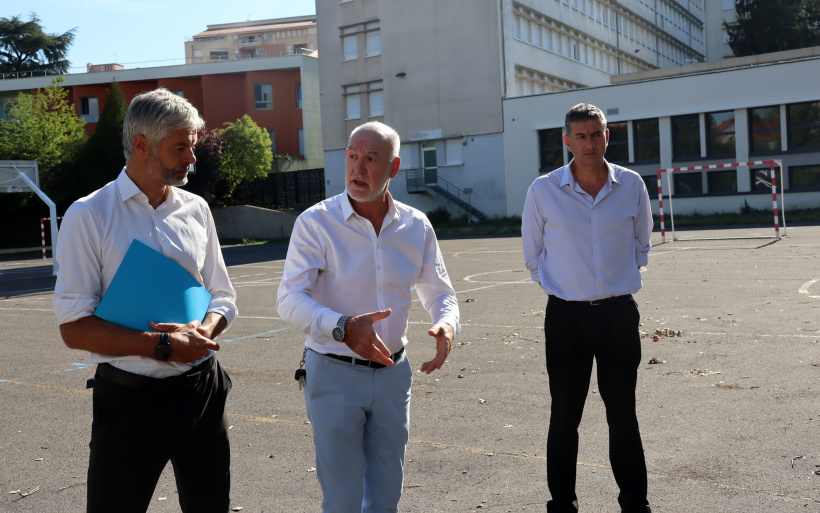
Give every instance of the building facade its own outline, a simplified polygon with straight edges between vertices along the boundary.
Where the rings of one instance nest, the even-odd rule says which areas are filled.
[[[199,111],[209,129],[220,128],[227,122],[234,122],[246,113],[270,134],[274,154],[295,156],[282,171],[323,168],[323,157],[319,107],[318,62],[316,57],[304,55],[286,56],[125,70],[115,69],[104,72],[65,75],[62,86],[68,90],[68,99],[86,121],[86,129],[90,134],[95,130],[112,80],[116,81],[123,91],[127,102],[139,93],[160,87],[164,87],[189,100]],[[0,107],[10,104],[20,92],[32,93],[51,84],[51,76],[0,80]],[[5,115],[5,107],[0,109],[0,115]]]
[[[321,52],[320,69],[322,123],[328,195],[344,190],[344,150],[350,130],[367,120],[379,120],[396,128],[402,139],[402,171],[390,187],[396,197],[424,211],[442,207],[478,218],[506,215],[510,212],[505,183],[505,167],[516,165],[516,156],[504,155],[504,99],[607,85],[611,76],[704,61],[707,57],[705,0],[451,0],[443,3],[432,0],[317,0],[318,46]]]
[[[193,36],[192,40],[185,43],[186,64],[220,61],[283,56],[290,55],[309,54],[315,51],[317,46],[316,16],[295,17],[221,24],[208,25],[206,30]]]
[[[507,214],[520,215],[528,187],[538,177],[568,163],[571,158],[562,140],[564,114],[574,105],[587,101],[600,107],[607,115],[611,139],[606,160],[634,169],[642,175],[652,198],[653,211],[658,212],[658,170],[775,160],[778,196],[784,190],[786,210],[820,207],[820,94],[815,85],[820,78],[820,47],[789,51],[613,77],[614,85],[504,100]],[[745,207],[772,210],[770,166],[757,164],[726,167],[712,170],[698,169],[662,173],[663,198],[673,197],[675,213],[739,212]],[[784,77],[801,77],[799,81],[792,80],[784,87]]]

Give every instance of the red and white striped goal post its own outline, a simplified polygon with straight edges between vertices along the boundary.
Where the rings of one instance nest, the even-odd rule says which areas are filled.
[[[778,207],[777,204],[777,197],[775,168],[776,160],[762,160],[760,161],[755,161],[695,166],[681,167],[660,169],[657,171],[658,189],[658,195],[662,243],[666,243],[665,232],[663,198],[663,191],[661,173],[667,173],[667,177],[672,173],[682,171],[690,171],[714,169],[727,168],[735,168],[741,166],[764,165],[769,165],[770,169],[771,184],[773,203],[773,214],[775,234],[775,239],[780,239]],[[671,213],[671,195],[670,197],[670,215]],[[674,222],[673,224],[673,233],[674,231]]]
[[[45,231],[44,226],[46,221],[50,221],[52,218],[41,218],[40,226],[41,230],[42,254],[44,260],[47,260],[46,252]],[[55,241],[52,241],[52,252],[55,245]],[[61,220],[63,217],[57,217],[56,220]]]

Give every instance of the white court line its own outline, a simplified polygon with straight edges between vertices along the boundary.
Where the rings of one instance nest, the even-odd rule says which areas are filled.
[[[802,294],[809,294],[808,289],[817,282],[820,281],[820,278],[816,278],[804,284],[800,287],[798,292]],[[810,298],[816,298],[814,299],[820,298],[820,296],[813,295],[809,295]]]
[[[246,267],[256,268],[263,269],[283,269],[284,265],[277,266],[273,266],[260,264],[250,263],[240,264],[228,266],[228,269]]]
[[[10,298],[6,299],[0,299],[0,302],[34,301],[50,301],[53,299],[47,295],[43,295],[39,297]]]
[[[809,335],[797,334],[761,334],[758,332],[753,333],[731,332],[703,332],[680,330],[683,334],[702,335],[722,335],[741,336],[751,338],[806,338],[817,338],[820,334]]]
[[[43,289],[38,289],[22,290],[16,291],[4,292],[4,294],[12,295],[19,294],[23,294],[35,292],[39,292],[48,291],[53,292],[54,288],[41,288]]]
[[[272,283],[268,282],[246,282],[248,283],[233,284],[234,288],[241,287],[248,287],[265,286],[269,286],[273,285]]]
[[[35,308],[10,308],[0,307],[0,310],[7,311],[19,311],[23,312],[36,311],[40,311],[49,312],[53,313],[53,309]]]
[[[456,295],[468,293],[504,285],[511,285],[525,283],[532,280],[528,277],[518,281],[500,282],[487,282],[473,281],[471,278],[488,274],[507,272],[524,272],[517,270],[504,270],[500,271],[496,271],[485,273],[481,273],[468,276],[461,280],[472,283],[489,283],[490,285],[468,289],[455,291]],[[412,301],[420,301],[420,297]]]
[[[281,328],[251,335],[240,337],[234,339],[226,340],[220,340],[219,343],[225,343],[237,341],[246,339],[250,338],[254,338],[279,332],[284,331],[290,329],[287,327]]]

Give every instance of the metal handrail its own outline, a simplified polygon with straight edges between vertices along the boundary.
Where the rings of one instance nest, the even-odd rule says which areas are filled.
[[[465,192],[464,191],[445,179],[440,177],[436,177],[438,182],[436,185],[441,188],[444,183],[444,190],[456,196],[460,200],[464,201],[471,205],[471,195]]]
[[[406,169],[405,173],[408,193],[415,192],[427,192],[430,187],[434,186],[454,196],[459,200],[466,203],[471,211],[472,210],[471,195],[465,192],[444,178],[437,176],[436,183],[426,183],[425,174],[425,169],[419,168],[417,169]],[[470,210],[464,211],[469,216],[473,214]],[[455,205],[461,210],[465,210],[459,204]]]

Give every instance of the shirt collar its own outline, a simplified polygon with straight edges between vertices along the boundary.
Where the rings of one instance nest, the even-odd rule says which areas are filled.
[[[147,205],[148,198],[139,188],[127,174],[124,167],[116,179],[116,184],[123,202],[136,196],[141,195],[143,200]],[[165,202],[161,205],[180,203],[181,201],[175,187],[169,187],[169,193]]]
[[[573,188],[576,184],[574,177],[571,170],[571,165],[574,160],[574,157],[566,167],[565,165],[564,169],[561,182],[561,187],[568,185]],[[607,167],[608,174],[607,184],[616,183],[620,183],[616,175],[614,167],[607,161],[605,159],[604,161]]]
[[[341,207],[343,216],[345,220],[349,219],[351,215],[358,215],[353,208],[346,190],[345,190],[341,196]],[[388,202],[388,211],[384,219],[394,220],[398,220],[399,214],[394,202],[391,194],[388,192],[387,196]]]

